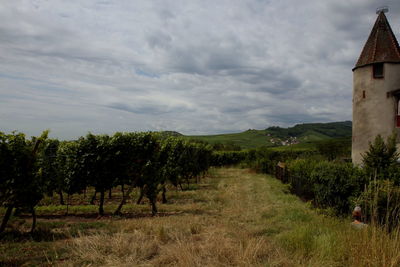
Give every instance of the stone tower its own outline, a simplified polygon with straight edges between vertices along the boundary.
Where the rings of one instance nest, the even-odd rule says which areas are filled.
[[[353,113],[352,160],[354,164],[358,164],[362,163],[362,158],[361,154],[368,150],[370,144],[379,133],[385,139],[395,131],[400,139],[400,110],[399,106],[400,94],[400,50],[399,45],[385,15],[384,11],[380,11],[367,41],[353,70]]]

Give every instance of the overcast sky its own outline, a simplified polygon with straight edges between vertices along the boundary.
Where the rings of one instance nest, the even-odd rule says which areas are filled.
[[[370,0],[279,0],[176,0],[144,1],[122,0],[49,1],[39,0],[1,0],[0,5],[0,131],[7,132],[16,130],[37,136],[43,129],[50,129],[52,137],[69,139],[84,135],[88,132],[109,134],[120,131],[175,130],[185,134],[210,134],[242,131],[248,129],[263,129],[272,125],[287,126],[305,122],[323,122],[351,120],[352,70],[376,18],[375,9],[382,5],[389,5],[388,19],[396,36],[400,39],[400,1]]]

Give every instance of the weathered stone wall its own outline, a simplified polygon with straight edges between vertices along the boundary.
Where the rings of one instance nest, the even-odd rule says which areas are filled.
[[[373,79],[372,65],[361,67],[354,70],[353,75],[353,128],[352,151],[352,159],[353,163],[358,164],[362,163],[362,158],[361,154],[368,150],[369,145],[379,133],[385,139],[393,133],[393,131],[398,131],[398,137],[400,132],[396,125],[396,98],[392,96],[388,97],[387,93],[400,88],[400,64],[384,63],[384,78],[378,79]],[[365,93],[365,98],[363,97]]]

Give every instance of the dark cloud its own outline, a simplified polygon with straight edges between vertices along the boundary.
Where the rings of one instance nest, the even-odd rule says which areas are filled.
[[[400,36],[400,2],[396,0],[352,0],[304,1],[300,3],[294,0],[274,1],[261,0],[183,1],[117,1],[93,0],[84,2],[35,0],[37,1],[3,1],[0,5],[0,109],[1,131],[19,130],[36,135],[43,129],[52,129],[54,135],[63,138],[73,138],[88,132],[111,133],[116,131],[155,130],[167,129],[180,131],[186,134],[203,134],[231,132],[274,125],[287,126],[297,123],[347,120],[351,119],[352,70],[376,18],[375,9],[382,5],[390,5],[388,17],[395,33]]]
[[[122,103],[114,103],[107,106],[110,108],[125,111],[138,114],[142,114],[157,115],[164,113],[166,111],[165,107],[164,110],[162,107],[148,106],[136,107],[132,106]]]
[[[154,104],[149,104],[141,103],[137,105],[131,105],[124,103],[113,103],[105,106],[107,107],[132,113],[146,115],[164,115],[171,112],[175,113],[188,112],[193,110],[181,106],[179,107],[170,107],[166,105],[162,105],[158,106],[157,104],[153,103]]]
[[[148,43],[151,48],[153,49],[160,48],[165,49],[170,47],[170,44],[172,40],[171,36],[160,31],[159,31],[151,33],[147,38]]]

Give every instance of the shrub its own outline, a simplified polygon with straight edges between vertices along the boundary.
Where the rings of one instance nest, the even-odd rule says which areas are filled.
[[[388,138],[386,144],[380,135],[376,136],[374,142],[369,144],[369,150],[362,155],[364,167],[368,175],[375,178],[382,179],[388,176],[391,170],[396,163],[399,155],[396,151],[396,135],[394,134]]]
[[[388,168],[386,172],[386,174],[385,178],[390,180],[393,181],[394,185],[399,186],[400,186],[400,167],[398,163],[394,163],[396,164],[391,164]]]
[[[288,181],[291,187],[291,192],[307,200],[313,200],[314,205],[320,208],[332,208],[336,214],[345,214],[349,212],[352,204],[352,199],[357,198],[361,193],[368,181],[364,172],[350,163],[337,162],[331,161],[322,161],[317,158],[311,158],[307,159],[298,159],[288,163]]]
[[[359,195],[367,182],[363,171],[354,166],[350,163],[341,163],[324,161],[317,164],[311,174],[311,183],[313,183],[313,189],[315,197],[314,201],[316,206],[323,208],[332,207],[339,214],[347,214],[350,210],[351,202],[351,198]]]
[[[311,174],[318,162],[317,160],[303,159],[297,159],[288,163],[288,170],[289,174],[288,181],[290,185],[292,193],[300,196],[306,199],[313,199],[314,197],[313,184],[311,178]]]

